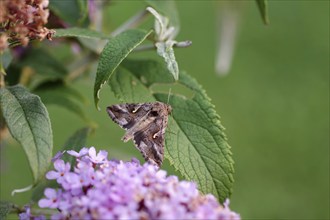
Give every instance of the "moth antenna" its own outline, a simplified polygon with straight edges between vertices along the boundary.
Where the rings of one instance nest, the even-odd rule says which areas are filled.
[[[171,91],[172,90],[172,87],[169,88],[168,99],[167,99],[167,103],[166,104],[168,105],[169,104],[169,99],[170,99]],[[168,117],[168,124],[170,124],[171,123],[171,118],[170,117]],[[169,129],[171,129],[169,128]],[[170,126],[169,126],[170,127]],[[169,131],[168,132],[169,132]]]
[[[171,89],[172,89],[170,86],[169,91],[167,102],[168,105],[170,97],[171,93]]]

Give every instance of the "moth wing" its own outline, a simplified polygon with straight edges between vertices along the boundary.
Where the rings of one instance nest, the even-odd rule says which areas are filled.
[[[154,163],[160,167],[163,161],[164,157],[164,135],[167,122],[167,115],[166,118],[156,118],[153,123],[151,123],[143,130],[135,132],[134,135],[133,139],[136,146],[142,154],[145,160]],[[165,121],[165,127],[164,125],[163,127],[164,123]]]
[[[107,112],[112,120],[118,124],[123,128],[127,130],[133,127],[136,123],[140,121],[143,116],[147,114],[150,109],[149,105],[137,103],[139,104],[120,104],[109,106],[106,108]]]

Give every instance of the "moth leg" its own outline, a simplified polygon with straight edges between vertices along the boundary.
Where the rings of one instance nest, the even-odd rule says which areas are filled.
[[[123,141],[126,142],[133,138],[134,137],[132,132],[127,131],[123,137],[122,138]]]
[[[162,136],[162,129],[152,135],[152,138],[155,139],[159,137],[161,134]]]

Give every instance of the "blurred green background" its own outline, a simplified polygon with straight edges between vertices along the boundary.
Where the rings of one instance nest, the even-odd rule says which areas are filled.
[[[231,198],[231,208],[242,215],[242,219],[329,219],[329,1],[269,1],[270,26],[263,25],[255,2],[244,1],[232,68],[228,76],[222,77],[217,76],[214,69],[217,40],[216,33],[216,16],[221,6],[220,1],[177,1],[181,24],[181,31],[177,40],[192,40],[193,44],[190,48],[176,50],[176,56],[180,67],[196,78],[212,99],[225,127],[235,162],[235,177],[234,192]],[[119,141],[124,132],[110,120],[104,111],[99,112],[93,107],[92,94],[93,77],[79,82],[75,87],[91,100],[85,109],[88,114],[98,125],[97,131],[88,139],[88,146],[94,145],[99,149],[108,149],[111,157],[127,160],[133,156],[141,159],[138,151],[134,148],[132,143],[125,144]],[[26,193],[10,196],[11,190],[29,185],[32,179],[24,153],[15,141],[9,140],[6,146],[1,149],[1,199],[12,200],[20,204],[26,203],[31,193]],[[61,108],[54,106],[48,106],[54,132],[54,152],[60,149],[67,138],[76,130],[84,126],[84,122],[80,118]],[[144,6],[142,2],[130,1],[114,2],[107,12],[105,26],[114,28]],[[101,107],[118,102],[106,87],[101,93]]]

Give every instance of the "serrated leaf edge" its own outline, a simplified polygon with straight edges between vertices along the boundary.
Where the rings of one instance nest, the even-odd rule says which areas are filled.
[[[117,65],[116,64],[112,71],[108,76],[106,80],[102,83],[101,83],[99,88],[98,89],[96,93],[96,99],[94,96],[94,100],[95,106],[100,112],[100,106],[99,108],[98,103],[100,99],[100,92],[104,84],[106,84],[115,71],[125,58],[139,45],[152,33],[152,30],[149,30],[146,34],[138,43],[128,50],[128,53],[121,59],[120,60]],[[94,89],[94,95],[95,93],[95,87]]]

